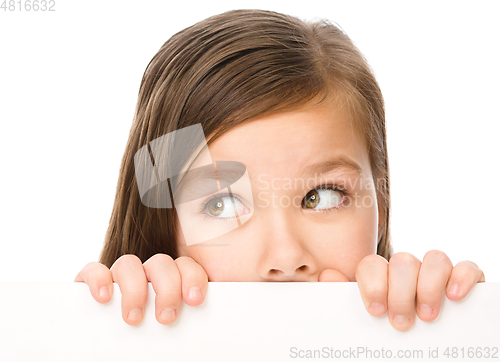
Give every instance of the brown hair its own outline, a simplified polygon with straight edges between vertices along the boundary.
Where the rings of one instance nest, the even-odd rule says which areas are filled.
[[[365,59],[346,34],[327,20],[305,22],[295,17],[265,10],[233,10],[205,19],[173,35],[160,49],[150,62],[143,76],[133,122],[122,161],[113,209],[99,261],[109,267],[123,254],[135,254],[144,262],[154,254],[163,253],[177,259],[175,208],[156,209],[144,206],[141,202],[134,172],[134,156],[139,149],[156,138],[184,127],[201,123],[208,145],[228,130],[250,119],[272,113],[298,109],[322,94],[323,99],[332,94],[342,97],[347,105],[367,144],[370,163],[375,182],[379,211],[383,221],[379,230],[378,254],[389,260],[392,253],[389,237],[389,175],[386,139],[384,101],[378,85]]]

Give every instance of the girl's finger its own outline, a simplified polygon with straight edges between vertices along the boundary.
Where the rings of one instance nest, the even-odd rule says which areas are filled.
[[[388,281],[388,261],[381,256],[374,254],[367,256],[361,260],[356,269],[356,279],[364,305],[369,313],[374,316],[380,316],[386,313],[387,309]]]
[[[349,279],[343,274],[336,270],[332,269],[324,269],[320,274],[318,278],[318,282],[349,282]]]
[[[444,252],[437,250],[431,250],[425,254],[418,277],[417,294],[417,314],[422,321],[432,321],[438,316],[441,304],[442,293],[445,288],[452,271],[453,267],[452,263],[448,257]]]
[[[125,322],[130,325],[137,325],[142,321],[144,314],[144,310],[147,299],[147,290],[148,284],[141,260],[137,256],[130,254],[126,254],[117,259],[111,268],[113,279],[119,286],[122,296],[121,304],[122,310],[122,317]]]
[[[108,303],[111,299],[113,288],[113,284],[112,275],[109,269],[103,264],[95,262],[91,262],[86,265],[77,275],[74,282],[83,282],[88,285],[93,298],[100,303]]]
[[[181,277],[176,263],[168,254],[156,254],[147,260],[143,265],[146,274],[147,280],[151,282],[156,295],[155,300],[155,314],[158,322],[165,325],[173,323],[176,320],[182,300]]]
[[[181,276],[182,293],[185,303],[191,306],[196,306],[201,304],[204,299],[208,285],[208,277],[204,269],[195,261],[191,258],[186,256],[181,256],[175,260]]]
[[[415,312],[415,301],[417,282],[421,262],[415,257],[408,253],[401,252],[395,254],[390,258],[389,265],[388,315],[391,325],[398,330],[406,330],[410,328],[414,322]]]
[[[463,261],[456,264],[452,271],[451,276],[448,282],[446,290],[447,298],[453,301],[456,301],[461,299],[467,295],[476,283],[485,282],[485,277],[483,271],[474,263],[470,261]]]

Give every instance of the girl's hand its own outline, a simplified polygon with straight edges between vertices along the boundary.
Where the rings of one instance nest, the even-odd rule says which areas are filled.
[[[74,281],[87,283],[94,299],[100,303],[108,303],[111,299],[113,288],[113,282],[118,283],[122,296],[121,304],[123,320],[130,325],[137,325],[142,321],[144,314],[144,308],[147,300],[148,282],[151,282],[156,295],[155,300],[155,315],[158,322],[164,325],[171,324],[176,320],[182,299],[190,306],[200,305],[204,300],[208,284],[208,277],[203,268],[190,257],[182,256],[174,260],[167,254],[156,254],[142,264],[140,259],[135,255],[129,254],[121,256],[112,266],[111,270],[101,263],[93,262],[89,263],[79,272]]]
[[[358,265],[356,272],[356,279],[363,301],[368,312],[374,316],[381,316],[388,310],[388,318],[393,327],[402,331],[410,328],[413,324],[416,310],[418,317],[424,321],[432,321],[438,316],[441,304],[442,292],[446,288],[446,296],[453,301],[459,300],[466,296],[474,285],[478,282],[485,282],[485,275],[474,262],[466,261],[459,262],[454,268],[446,253],[436,250],[432,250],[426,253],[422,262],[411,254],[402,252],[394,254],[388,263],[383,257],[375,254],[366,256]]]

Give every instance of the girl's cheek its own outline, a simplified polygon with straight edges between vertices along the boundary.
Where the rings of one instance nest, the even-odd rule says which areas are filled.
[[[209,278],[209,281],[220,282],[233,282],[242,280],[242,276],[243,272],[249,269],[248,262],[238,251],[236,245],[223,246],[211,245],[206,246],[193,246],[193,251],[189,254],[197,263],[203,267]]]
[[[325,265],[344,274],[350,281],[355,281],[355,275],[358,264],[365,256],[372,254],[376,254],[377,250],[378,218],[378,213],[371,208],[360,208],[355,210],[350,210],[350,217],[339,227],[334,230],[330,230],[330,235],[335,235],[335,241],[327,246],[323,246],[320,254],[316,253],[314,254],[321,259],[320,265]]]

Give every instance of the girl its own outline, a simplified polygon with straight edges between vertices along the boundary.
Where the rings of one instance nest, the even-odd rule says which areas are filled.
[[[422,262],[408,253],[392,254],[389,233],[389,175],[383,98],[378,85],[364,58],[346,35],[326,20],[310,23],[272,11],[252,10],[234,10],[206,19],[172,36],[152,59],[143,76],[134,120],[122,162],[113,211],[99,263],[87,263],[74,280],[87,283],[94,298],[103,304],[110,300],[114,282],[119,284],[122,295],[122,317],[127,324],[136,325],[142,321],[147,294],[147,283],[151,282],[156,294],[156,319],[164,325],[175,321],[182,300],[195,307],[203,302],[209,281],[332,281],[357,282],[367,311],[376,317],[388,312],[389,321],[394,328],[404,331],[412,326],[416,312],[423,321],[433,321],[439,313],[442,290],[453,301],[466,296],[475,283],[485,281],[483,272],[472,262],[464,261],[454,266],[444,252],[433,250],[427,253]]]

